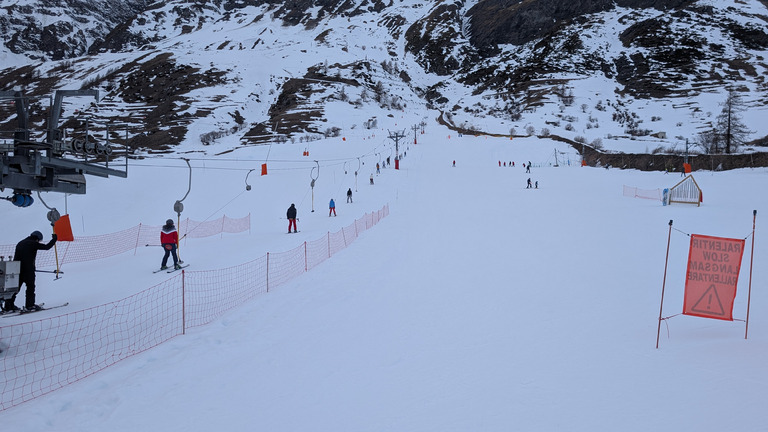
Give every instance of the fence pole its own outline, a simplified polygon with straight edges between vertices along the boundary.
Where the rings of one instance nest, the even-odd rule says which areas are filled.
[[[331,252],[330,235],[330,231],[328,231],[327,234],[327,239],[328,255],[329,259],[331,256]]]
[[[267,292],[269,292],[269,252],[267,252],[266,257],[266,280]]]

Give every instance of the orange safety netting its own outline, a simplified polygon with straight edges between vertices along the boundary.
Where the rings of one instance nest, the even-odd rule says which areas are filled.
[[[0,326],[0,343],[3,347],[0,364],[3,373],[0,379],[0,412],[61,388],[102,370],[124,359],[147,350],[184,333],[187,328],[208,324],[229,310],[288,281],[318,265],[352,243],[362,231],[372,227],[390,213],[387,205],[380,210],[369,214],[335,233],[329,233],[314,241],[304,243],[290,251],[271,253],[249,262],[225,269],[205,271],[183,271],[162,283],[122,300],[84,310],[31,322]],[[119,236],[123,250],[129,250],[144,242],[142,231],[151,232],[151,241],[156,241],[158,227],[139,227],[122,232]],[[83,252],[81,259],[93,256]],[[89,245],[98,244],[94,239]]]
[[[140,225],[122,231],[95,236],[86,236],[76,237],[73,241],[64,243],[57,243],[56,250],[40,251],[37,256],[36,263],[37,268],[56,268],[56,254],[58,254],[58,260],[59,268],[67,263],[90,261],[118,255],[130,250],[149,245],[159,245],[159,238],[160,226]],[[224,233],[238,233],[250,230],[250,214],[242,218],[235,219],[225,216],[215,220],[199,222],[188,219],[182,220],[179,225],[180,237],[197,238],[202,238]],[[15,245],[0,245],[0,256],[12,256],[15,250]]]

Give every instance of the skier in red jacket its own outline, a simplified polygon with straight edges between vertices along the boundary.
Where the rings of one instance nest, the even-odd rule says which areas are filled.
[[[164,256],[161,265],[161,269],[167,269],[167,262],[170,254],[172,255],[175,269],[179,269],[180,265],[178,261],[177,251],[176,253],[179,238],[178,237],[178,233],[172,219],[168,219],[162,229],[160,237],[160,240],[164,250]]]

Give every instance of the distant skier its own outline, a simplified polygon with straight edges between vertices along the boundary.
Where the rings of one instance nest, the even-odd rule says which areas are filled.
[[[20,262],[19,281],[19,292],[22,285],[26,283],[25,300],[25,310],[37,311],[42,309],[39,305],[35,304],[35,262],[38,250],[50,250],[55,244],[57,240],[57,234],[52,234],[51,240],[45,244],[40,243],[43,238],[41,231],[34,231],[27,237],[19,242],[16,246],[13,259]],[[3,311],[9,312],[20,310],[15,304],[17,292],[11,298],[4,301],[3,307]]]
[[[295,206],[296,205],[292,203],[287,211],[287,219],[289,220],[288,233],[291,233],[291,226],[293,226],[294,233],[298,232],[297,231],[296,219],[297,215],[297,210]]]
[[[374,185],[374,178],[372,173],[370,176],[370,185]]]
[[[536,181],[535,184],[535,189],[538,189],[538,181]]]
[[[167,262],[170,254],[172,256],[175,270],[181,268],[181,267],[178,261],[177,250],[179,239],[177,230],[172,219],[168,219],[161,230],[160,240],[164,250],[164,255],[161,264],[161,269],[167,269]]]
[[[351,188],[349,188],[346,194],[347,198],[347,203],[351,203],[353,202],[352,197],[352,193]]]
[[[456,167],[456,162],[454,159],[453,162],[452,166],[455,167]]]
[[[376,174],[380,174],[380,165],[378,162],[376,165]]]
[[[530,173],[531,164],[529,161],[528,164],[526,167],[526,173]]]
[[[329,217],[330,217],[332,213],[334,217],[335,215],[336,217],[335,203],[333,199],[331,199],[329,203]]]
[[[530,178],[528,178],[527,181],[527,187],[525,188],[532,188],[532,183]]]

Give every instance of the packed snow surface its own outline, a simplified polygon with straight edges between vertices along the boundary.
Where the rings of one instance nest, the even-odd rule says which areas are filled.
[[[419,119],[380,118],[380,130],[355,130],[344,136],[316,142],[239,148],[219,158],[190,155],[192,184],[187,165],[174,154],[130,162],[128,179],[90,178],[85,196],[44,195],[47,204],[70,213],[75,236],[109,234],[141,223],[158,226],[174,216],[173,203],[189,192],[182,217],[198,220],[251,215],[251,232],[184,241],[181,256],[195,270],[220,269],[249,261],[269,252],[280,252],[319,238],[389,203],[390,214],[346,248],[316,268],[226,313],[222,318],[57,391],[2,412],[3,424],[24,425],[25,431],[181,431],[200,430],[345,431],[762,430],[768,420],[763,394],[768,386],[768,301],[764,261],[768,246],[761,220],[768,203],[768,174],[766,168],[693,173],[705,196],[702,205],[664,205],[657,201],[624,197],[623,185],[645,189],[669,188],[681,180],[680,174],[582,167],[574,149],[548,139],[459,136],[430,122],[416,140],[407,128]],[[100,260],[66,265],[62,279],[38,275],[37,299],[52,304],[69,300],[69,307],[39,314],[61,314],[121,299],[161,282],[168,274],[152,274],[163,254],[156,248],[140,247],[135,251]],[[688,233],[747,239],[732,322],[681,315],[689,240]],[[45,207],[19,208],[3,206],[2,244],[13,244],[36,229],[46,232]],[[299,234],[286,235],[285,209],[293,202],[299,207]],[[394,170],[394,143],[387,131],[408,130],[408,138],[400,141],[400,170]],[[659,349],[655,348],[668,242],[669,256],[662,316],[671,318],[662,323]],[[749,338],[744,335],[750,277],[752,283]],[[375,175],[375,164],[391,156],[391,165]],[[327,216],[329,199],[337,202],[338,217]],[[345,203],[346,189],[353,189],[354,204]],[[14,318],[15,322],[41,318],[37,314]],[[757,210],[755,239],[752,235],[753,210]],[[269,175],[258,176],[266,160]],[[525,188],[528,177],[539,189]],[[754,239],[754,269],[749,270]],[[530,174],[521,166],[533,162]]]

